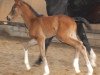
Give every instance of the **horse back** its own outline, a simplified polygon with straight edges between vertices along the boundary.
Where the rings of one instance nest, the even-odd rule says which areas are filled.
[[[66,29],[64,30],[69,31],[75,32],[77,27],[76,23],[74,19],[68,16],[66,16],[62,15],[64,16],[59,16],[59,29],[64,29],[62,30]]]
[[[50,33],[50,37],[52,34],[53,36],[57,34],[57,32],[61,32],[59,31],[63,32],[72,32],[70,33],[76,32],[77,27],[76,23],[74,19],[68,16],[62,15],[57,15],[59,16],[54,16],[42,17],[42,27],[45,34],[49,35]],[[65,30],[66,31],[64,31],[64,30]]]
[[[47,37],[54,36],[56,34],[58,27],[59,23],[58,20],[58,16],[48,16],[46,17],[41,17],[40,22],[41,20],[41,27],[44,33]]]
[[[70,32],[68,31],[73,32],[77,31],[76,30],[76,25],[74,24],[76,24],[74,20],[70,17],[62,15],[58,15],[60,16],[46,16],[45,18],[45,16],[37,18],[33,23],[30,30],[32,30],[29,32],[33,32],[30,34],[34,35],[33,34],[36,36],[37,35],[41,35],[42,32],[44,35],[45,36],[48,38],[56,35],[58,31],[59,33],[61,30],[61,34],[63,32]],[[34,32],[38,32],[38,34],[36,33]]]

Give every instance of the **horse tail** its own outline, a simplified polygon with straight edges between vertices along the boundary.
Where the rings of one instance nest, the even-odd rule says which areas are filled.
[[[89,43],[88,39],[86,35],[86,32],[85,31],[82,23],[84,23],[85,26],[90,30],[91,30],[91,27],[88,21],[85,19],[81,17],[74,17],[75,20],[77,24],[77,33],[80,39],[83,43],[86,48],[86,49],[90,56],[91,47]]]
[[[92,29],[89,22],[84,18],[82,17],[74,17],[75,21],[79,23],[84,23],[84,24],[87,28],[88,30],[92,31]]]

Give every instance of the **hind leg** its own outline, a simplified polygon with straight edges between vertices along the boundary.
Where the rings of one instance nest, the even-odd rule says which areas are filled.
[[[92,66],[95,67],[96,67],[96,55],[93,49],[91,47],[90,56],[90,61]]]
[[[77,48],[81,50],[80,51],[83,55],[84,58],[88,69],[88,75],[93,75],[93,69],[90,61],[89,60],[86,50],[85,46],[81,45],[80,44],[81,48]]]
[[[74,60],[73,65],[75,69],[76,73],[80,73],[79,64],[79,55],[80,53],[77,49],[76,51]]]
[[[95,67],[96,65],[95,61],[96,63],[96,55],[92,48],[91,47],[89,43],[88,39],[86,35],[86,33],[82,24],[83,23],[77,23],[78,27],[77,25],[77,32],[79,37],[83,43],[86,48],[86,49],[90,56],[90,61],[92,66]]]
[[[86,49],[82,43],[82,42],[75,38],[76,39],[69,37],[71,36],[67,36],[63,35],[65,36],[61,35],[59,37],[61,41],[72,46],[80,52],[81,52],[84,57],[88,70],[88,75],[92,75],[93,73],[93,69],[88,58],[88,56],[86,50]],[[77,69],[76,72],[77,74]],[[76,68],[75,67],[75,69],[76,69]]]

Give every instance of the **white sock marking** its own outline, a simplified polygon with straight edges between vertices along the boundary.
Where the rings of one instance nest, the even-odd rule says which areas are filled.
[[[49,75],[49,69],[48,65],[45,65],[45,71],[44,75]]]
[[[79,64],[79,58],[75,58],[74,61],[73,65],[75,69],[76,73],[80,73]]]
[[[91,49],[90,56],[90,61],[92,66],[95,67],[96,67],[96,55],[94,51],[92,50],[94,49]]]
[[[44,65],[45,63],[44,68],[45,71],[43,75],[49,75],[50,71],[49,70],[48,64],[46,60],[45,58]]]
[[[89,61],[88,61],[87,65],[88,69],[88,75],[93,75],[93,69]]]
[[[29,70],[31,69],[29,62],[28,55],[28,50],[25,50],[24,48],[25,53],[24,60],[24,62],[28,71]]]

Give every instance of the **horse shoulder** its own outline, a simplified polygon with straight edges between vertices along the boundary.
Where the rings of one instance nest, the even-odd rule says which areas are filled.
[[[45,35],[49,37],[50,36],[56,35],[55,34],[56,32],[58,27],[57,24],[58,26],[58,21],[57,17],[53,16],[47,16],[45,17],[41,17],[40,20],[41,18],[41,23],[40,24],[43,31]]]

